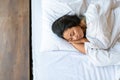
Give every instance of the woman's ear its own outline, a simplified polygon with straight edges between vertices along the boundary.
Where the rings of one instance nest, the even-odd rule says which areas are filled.
[[[83,19],[81,20],[79,25],[83,27],[84,26],[86,26],[85,20]]]

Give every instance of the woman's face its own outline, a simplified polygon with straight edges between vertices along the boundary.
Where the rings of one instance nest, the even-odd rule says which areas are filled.
[[[84,37],[84,35],[83,31],[80,26],[73,26],[72,28],[68,28],[68,29],[64,31],[63,36],[67,41],[74,41],[79,40]]]

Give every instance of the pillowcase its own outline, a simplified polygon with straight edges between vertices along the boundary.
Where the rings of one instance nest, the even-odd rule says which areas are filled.
[[[84,14],[86,11],[89,4],[91,0],[74,0],[76,1],[67,3],[70,8],[79,16],[80,14]]]
[[[76,51],[77,51],[72,45],[65,40],[61,38],[60,38],[55,34],[52,32],[52,28],[50,27],[52,27],[52,23],[58,18],[66,14],[75,14],[69,6],[65,3],[60,2],[55,0],[43,0],[42,5],[42,10],[43,8],[42,13],[43,13],[42,18],[42,34],[41,41],[41,45],[40,49],[42,49],[39,51],[48,51],[61,50]]]
[[[88,4],[90,0],[43,0],[42,5],[42,10],[43,8],[42,13],[43,13],[42,18],[42,30],[41,45],[40,49],[42,49],[39,51],[49,51],[60,50],[75,51],[79,51],[77,50],[70,44],[65,40],[61,38],[60,38],[55,34],[52,32],[51,26],[52,28],[52,23],[57,19],[62,16],[66,14],[77,14],[79,17],[80,12],[82,14],[86,11]]]

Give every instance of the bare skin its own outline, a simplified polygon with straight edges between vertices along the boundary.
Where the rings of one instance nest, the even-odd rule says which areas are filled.
[[[84,44],[85,42],[89,42],[86,38],[82,38],[82,39],[75,41],[70,41],[71,44],[78,50],[84,54],[86,54]]]
[[[72,43],[73,46],[82,53],[85,54],[86,54],[84,44],[82,43],[78,44],[74,43]]]
[[[84,54],[86,54],[84,44],[86,42],[90,42],[86,39],[88,38],[84,38],[84,32],[82,28],[82,26],[85,26],[85,22],[83,20],[80,24],[80,26],[73,26],[73,27],[68,29],[64,31],[63,36],[66,40],[70,43],[78,50]]]
[[[68,41],[71,43],[80,44],[80,43],[84,44],[86,42],[90,42],[86,39],[88,38],[82,38],[82,39],[74,41]]]
[[[68,29],[64,31],[63,36],[68,42],[70,41],[74,41],[82,39],[84,36],[84,34],[80,26],[73,26],[73,27]]]

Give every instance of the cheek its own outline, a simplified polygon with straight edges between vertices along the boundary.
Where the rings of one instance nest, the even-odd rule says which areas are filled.
[[[66,39],[67,41],[67,36],[63,36],[65,40]]]
[[[68,37],[70,36],[66,35],[64,36],[63,36],[65,40],[68,40],[70,38]]]
[[[83,31],[84,30],[80,29],[79,33],[83,38],[84,34]]]
[[[83,32],[81,28],[80,28],[78,32],[78,34],[83,34]]]
[[[82,35],[83,34],[83,30],[81,30]]]

